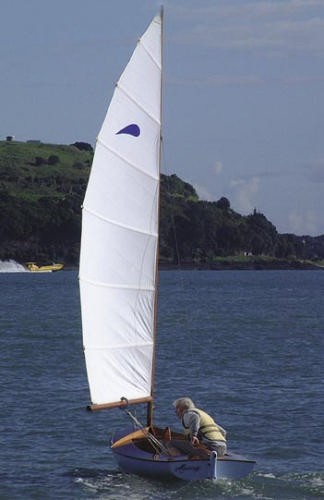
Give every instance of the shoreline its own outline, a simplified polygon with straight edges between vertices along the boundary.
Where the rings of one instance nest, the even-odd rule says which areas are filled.
[[[307,261],[289,261],[273,260],[269,261],[256,259],[244,262],[244,261],[227,260],[210,263],[184,262],[178,264],[166,262],[160,262],[158,267],[160,271],[169,270],[210,270],[214,271],[235,270],[317,270],[322,271],[324,270],[324,266]]]

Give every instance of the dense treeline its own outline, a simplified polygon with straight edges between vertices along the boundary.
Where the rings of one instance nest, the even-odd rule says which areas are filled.
[[[213,264],[217,257],[238,256],[267,256],[275,259],[296,260],[311,260],[316,261],[324,258],[324,235],[317,237],[304,236],[300,237],[292,234],[279,234],[274,226],[263,214],[256,211],[247,216],[243,216],[231,209],[229,200],[224,197],[215,202],[201,201],[198,197],[193,187],[183,182],[176,176],[162,177],[162,195],[161,238],[160,245],[161,257],[171,260],[192,261],[192,262]],[[173,232],[178,236],[175,240]]]
[[[81,208],[93,154],[92,148],[88,143],[79,142],[69,146],[50,145],[32,141],[28,143],[12,142],[0,142],[0,260],[14,259],[20,262],[31,261],[62,261],[73,266],[78,264],[81,227]],[[174,175],[162,176],[160,224],[160,254],[162,262],[170,264],[183,263],[213,266],[216,262],[229,256],[266,256],[272,259],[296,260],[305,259],[316,261],[324,259],[324,235],[316,237],[279,234],[274,226],[263,214],[256,211],[245,217],[232,210],[229,199],[223,197],[215,202],[200,201],[194,188]]]

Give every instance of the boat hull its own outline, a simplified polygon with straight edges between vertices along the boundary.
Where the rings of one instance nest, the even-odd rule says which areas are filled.
[[[56,272],[62,270],[64,266],[63,264],[55,263],[54,263],[50,265],[39,266],[33,262],[30,262],[26,264],[27,269],[31,272],[36,273],[43,273]]]
[[[112,450],[119,467],[125,472],[157,479],[181,479],[187,481],[191,481],[209,479],[224,479],[235,480],[243,478],[252,472],[255,464],[255,462],[240,455],[230,453],[224,457],[212,457],[209,452],[201,450],[200,457],[195,454],[195,448],[192,447],[192,454],[185,454],[178,450],[177,454],[173,453],[172,455],[161,453],[157,453],[153,451],[149,452],[139,447],[140,439],[136,438],[127,442],[120,446],[116,445],[117,440],[124,437],[125,441],[125,434],[120,434],[112,441]],[[188,449],[189,443],[184,440],[171,440],[167,441],[161,441],[166,448],[175,450],[178,446],[182,447],[184,444]]]

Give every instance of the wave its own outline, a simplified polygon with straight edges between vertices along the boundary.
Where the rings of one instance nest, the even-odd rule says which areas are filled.
[[[0,273],[13,273],[24,272],[28,272],[28,270],[21,264],[20,264],[13,260],[10,260],[6,261],[0,261]]]

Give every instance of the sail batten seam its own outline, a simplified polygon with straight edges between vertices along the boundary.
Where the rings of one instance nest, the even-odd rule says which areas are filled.
[[[131,95],[120,83],[121,82],[117,82],[116,87],[119,90],[141,110],[144,111],[142,112],[151,119],[159,126],[161,125],[160,121],[154,116],[133,97]]]
[[[129,160],[116,151],[116,150],[109,146],[100,139],[100,135],[99,135],[96,142],[98,143],[110,152],[115,156],[119,158],[137,171],[145,176],[150,178],[157,182],[160,181],[158,177],[144,170],[140,167]]]
[[[103,216],[95,211],[90,209],[85,206],[83,206],[83,211],[84,211],[94,216],[99,218],[104,221],[115,226],[134,232],[149,236],[153,238],[157,238],[158,234],[155,232],[146,231],[141,229],[130,226],[108,218]]]
[[[86,350],[103,350],[107,351],[114,350],[123,349],[128,348],[126,349],[145,347],[151,347],[153,346],[153,342],[142,342],[144,343],[132,344],[121,344],[114,346],[84,346],[85,351]]]
[[[141,37],[139,41],[139,42],[141,46],[145,51],[145,53],[149,56],[151,60],[155,65],[158,69],[160,72],[162,68],[160,63],[154,58],[152,54],[149,50],[145,45],[145,42],[144,44]]]
[[[146,286],[148,287],[141,287],[133,285],[112,284],[108,283],[99,282],[94,280],[92,280],[85,278],[80,275],[79,277],[79,281],[82,282],[90,284],[96,286],[107,288],[119,289],[132,290],[139,292],[154,292],[155,290],[156,289],[152,286],[153,287]]]

